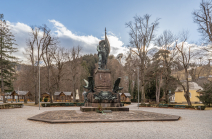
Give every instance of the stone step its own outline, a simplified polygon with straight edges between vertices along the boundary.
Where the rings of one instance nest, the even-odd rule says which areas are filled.
[[[105,110],[118,111],[129,111],[129,108],[125,107],[103,107],[100,109]],[[86,107],[82,106],[81,108],[80,106],[80,109],[82,112],[95,111],[99,109],[98,107]]]

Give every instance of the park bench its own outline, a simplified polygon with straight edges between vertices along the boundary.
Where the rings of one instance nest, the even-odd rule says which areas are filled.
[[[174,108],[185,108],[185,105],[175,105]]]
[[[159,107],[168,107],[168,104],[159,104]]]

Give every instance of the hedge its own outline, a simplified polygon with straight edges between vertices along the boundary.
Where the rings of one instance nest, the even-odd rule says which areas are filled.
[[[4,109],[15,108],[22,108],[23,106],[23,104],[2,104],[4,105],[0,105],[0,109]]]
[[[180,105],[180,106],[184,106],[185,108],[192,108],[192,109],[197,109],[200,110],[201,107],[201,110],[205,110],[205,106],[188,106],[188,105]],[[159,105],[158,104],[140,104],[139,106],[141,106],[141,107],[159,107]],[[165,105],[169,107],[173,107],[174,108],[174,106],[176,106],[176,105]],[[178,105],[179,106],[179,105]]]
[[[127,104],[131,104],[131,102],[122,102],[120,103]]]
[[[49,107],[62,106],[84,106],[84,103],[42,103],[42,105],[41,103],[42,107]]]
[[[138,102],[138,100],[136,99],[131,99],[131,102]]]

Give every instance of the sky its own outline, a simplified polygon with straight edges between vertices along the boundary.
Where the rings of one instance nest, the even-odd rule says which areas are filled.
[[[11,25],[13,34],[15,35],[17,46],[16,46],[19,50],[16,54],[20,59],[27,60],[23,53],[26,46],[26,41],[29,37],[31,26],[39,26],[46,24],[59,39],[61,46],[68,48],[79,45],[83,47],[83,54],[97,53],[96,48],[100,40],[104,39],[104,34],[105,26],[107,29],[107,34],[112,48],[111,54],[117,55],[119,53],[124,53],[128,50],[127,45],[129,45],[129,28],[126,28],[126,22],[133,21],[133,17],[137,15],[140,16],[147,14],[151,14],[151,22],[159,18],[159,27],[156,31],[156,35],[160,35],[165,30],[169,30],[176,34],[177,34],[183,30],[189,31],[189,36],[188,43],[195,43],[200,41],[201,35],[197,30],[198,26],[193,21],[192,13],[195,9],[199,9],[199,7],[201,0],[127,0],[109,0],[105,1],[101,0],[35,0],[1,0],[0,9],[0,13],[4,14],[4,19]]]

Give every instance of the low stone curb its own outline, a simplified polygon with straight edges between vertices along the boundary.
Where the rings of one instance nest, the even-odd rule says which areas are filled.
[[[27,119],[29,120],[45,122],[54,124],[59,123],[90,123],[107,122],[134,122],[151,121],[176,121],[180,119],[180,116],[172,115],[163,114],[148,112],[143,112],[145,113],[153,115],[163,115],[167,116],[163,118],[159,117],[158,118],[154,116],[155,117],[135,117],[137,118],[129,117],[123,117],[119,119],[115,118],[116,119],[96,119],[90,119],[82,117],[79,119],[62,119],[61,117],[61,120],[55,119],[51,119],[51,115],[50,117],[47,116],[46,118],[46,113],[48,116],[48,114],[52,115],[51,114],[47,112],[50,112],[48,111],[42,113],[29,118]],[[57,111],[56,112],[60,113],[63,111]],[[86,112],[82,112],[83,116]],[[39,116],[42,115],[44,116]],[[127,113],[129,113],[128,111]],[[110,116],[109,114],[108,116]]]
[[[164,119],[129,119],[113,120],[79,120],[75,121],[69,120],[50,120],[40,119],[32,118],[28,118],[28,120],[38,121],[50,123],[54,124],[55,123],[91,123],[106,122],[134,122],[149,121],[176,121],[180,119],[180,116],[176,116],[176,118]]]

